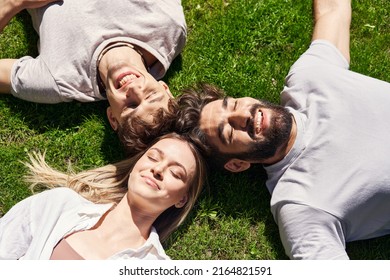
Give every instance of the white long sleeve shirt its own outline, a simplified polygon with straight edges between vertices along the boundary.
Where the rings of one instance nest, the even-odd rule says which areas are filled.
[[[45,191],[27,198],[17,204],[6,213],[0,220],[0,259],[5,259],[9,260],[16,259],[50,259],[53,249],[60,240],[65,236],[77,231],[87,230],[94,226],[99,220],[112,206],[112,204],[96,204],[87,200],[71,189],[63,187]],[[130,248],[112,255],[109,259],[143,259],[162,260],[169,259],[164,250],[159,240],[159,236],[153,227],[151,233],[145,244],[139,248],[135,249]]]

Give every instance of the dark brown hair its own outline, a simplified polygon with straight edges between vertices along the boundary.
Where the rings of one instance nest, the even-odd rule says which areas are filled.
[[[181,95],[178,96],[177,101],[179,109],[177,115],[174,128],[177,133],[186,134],[189,139],[205,154],[207,158],[212,158],[212,162],[214,166],[220,156],[217,149],[209,144],[204,133],[200,128],[200,115],[205,105],[216,100],[222,99],[225,95],[223,90],[213,85],[203,83],[190,88],[188,88],[182,91]]]
[[[153,140],[158,137],[164,134],[172,131],[178,108],[177,102],[173,98],[168,101],[168,111],[161,108],[154,113],[153,118],[153,122],[149,123],[143,120],[139,117],[129,117],[119,125],[117,132],[120,141],[124,148],[126,155],[130,156],[146,149]]]

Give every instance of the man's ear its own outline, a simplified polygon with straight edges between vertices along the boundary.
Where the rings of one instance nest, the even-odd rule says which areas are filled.
[[[108,119],[111,126],[114,131],[117,131],[118,127],[118,121],[115,117],[110,106],[109,108],[108,106],[107,111],[106,109]]]
[[[237,173],[235,172],[241,172],[246,170],[251,167],[251,163],[247,161],[238,159],[230,159],[224,166],[224,168],[231,172]]]
[[[187,194],[183,196],[181,200],[177,203],[175,205],[176,208],[182,208],[186,203],[188,199],[188,195]]]
[[[159,81],[159,83],[163,86],[167,93],[171,98],[174,98],[173,94],[171,93],[168,85],[163,81]]]

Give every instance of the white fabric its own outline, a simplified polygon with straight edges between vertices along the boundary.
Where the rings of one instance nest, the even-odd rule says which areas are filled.
[[[111,204],[95,204],[85,199],[69,188],[56,188],[29,197],[18,203],[7,212],[0,220],[0,259],[6,259],[10,260],[15,259],[40,259],[49,260],[55,245],[64,237],[74,232],[89,229],[95,225],[99,220],[112,206]],[[164,260],[170,258],[165,254],[157,233],[153,227],[151,233],[145,244],[139,248],[135,249],[130,248],[112,255],[109,259],[141,259]]]
[[[309,259],[318,259],[347,258],[345,250],[345,242],[382,236],[390,233],[390,151],[388,144],[390,137],[390,84],[385,82],[350,71],[348,63],[335,46],[325,41],[318,40],[314,42],[292,67],[286,79],[286,85],[281,97],[283,103],[293,114],[297,124],[297,137],[293,148],[283,160],[266,168],[268,175],[267,187],[271,193],[271,210],[279,227],[283,243],[290,258]]]

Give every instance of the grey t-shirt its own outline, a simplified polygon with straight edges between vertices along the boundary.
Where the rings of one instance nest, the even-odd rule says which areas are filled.
[[[76,100],[84,102],[101,100],[105,98],[100,95],[96,79],[96,65],[97,57],[105,46],[112,42],[123,41],[130,43],[148,51],[156,57],[158,62],[150,66],[150,72],[157,79],[163,78],[173,59],[182,51],[185,44],[187,35],[185,18],[180,0],[122,0],[110,1],[88,0],[67,0],[56,2],[39,9],[29,10],[34,26],[40,37],[39,46],[39,57],[33,58],[28,56],[20,58],[14,65],[11,75],[12,94],[17,97],[28,101],[46,103],[55,103]]]
[[[269,177],[267,186],[272,195],[271,200],[271,210],[279,227],[282,240],[289,258],[317,259],[348,258],[345,249],[345,242],[376,237],[390,233],[390,150],[388,146],[390,135],[390,84],[349,70],[347,62],[335,46],[323,40],[313,41],[310,47],[291,68],[286,80],[286,85],[281,96],[282,104],[292,112],[297,124],[297,138],[291,151],[283,160],[266,168]]]

